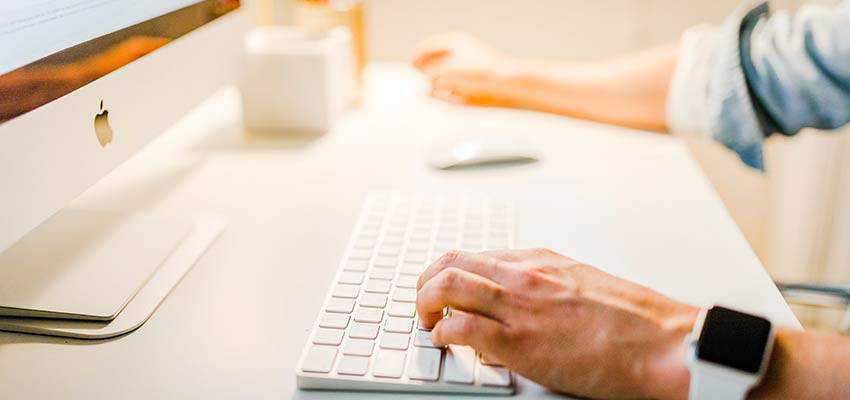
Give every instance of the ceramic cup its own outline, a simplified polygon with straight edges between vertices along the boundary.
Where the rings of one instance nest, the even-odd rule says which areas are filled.
[[[351,38],[348,28],[335,28],[322,35],[309,34],[295,27],[275,26],[265,26],[252,29],[245,37],[243,54],[244,60],[240,83],[242,98],[244,124],[248,130],[282,132],[327,132],[342,112],[350,102],[354,85],[352,81]]]

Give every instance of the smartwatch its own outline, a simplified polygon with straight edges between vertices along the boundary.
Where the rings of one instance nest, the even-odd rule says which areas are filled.
[[[715,305],[702,310],[690,336],[686,340],[687,350],[687,363],[691,376],[689,392],[689,400],[736,400],[745,399],[749,391],[760,382],[768,365],[774,341],[774,329],[772,323],[764,318]]]

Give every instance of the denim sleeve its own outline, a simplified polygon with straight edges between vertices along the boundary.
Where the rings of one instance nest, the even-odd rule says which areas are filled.
[[[710,33],[709,47],[690,51],[706,53],[700,74],[674,78],[671,94],[683,91],[674,86],[700,86],[704,116],[691,116],[696,120],[703,119],[702,130],[738,154],[744,163],[760,170],[764,169],[762,145],[765,138],[775,133],[792,135],[807,127],[830,129],[841,127],[850,121],[850,1],[836,7],[806,5],[794,13],[783,11],[770,13],[767,4],[738,10],[721,26]],[[681,95],[679,102],[694,102]],[[671,107],[672,97],[668,102],[668,121]]]

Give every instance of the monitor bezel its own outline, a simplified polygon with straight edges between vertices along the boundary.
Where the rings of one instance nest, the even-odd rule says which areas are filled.
[[[237,10],[242,6],[243,0],[200,0],[195,3],[107,34],[88,40],[46,56],[10,71],[0,74],[0,104],[15,104],[18,109],[0,107],[0,125],[8,122],[57,100],[142,58],[161,49],[176,40],[224,16]],[[162,41],[145,41],[143,50],[131,49],[140,53],[136,56],[118,60],[109,65],[93,65],[87,68],[84,61],[93,60],[100,56],[107,55],[123,43],[132,39],[138,39],[144,37],[162,37]],[[29,96],[33,99],[27,103],[24,96]]]

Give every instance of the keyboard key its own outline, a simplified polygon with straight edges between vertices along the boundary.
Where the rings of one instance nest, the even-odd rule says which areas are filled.
[[[331,312],[338,313],[349,314],[354,310],[355,299],[337,298],[332,297],[328,302],[326,309],[326,311]]]
[[[387,297],[386,295],[371,293],[364,293],[362,297],[360,298],[359,305],[365,307],[377,308],[381,309],[385,307],[387,302]]]
[[[343,349],[343,354],[349,355],[362,356],[371,356],[374,347],[374,343],[372,340],[356,339],[350,339],[346,344]]]
[[[488,359],[484,354],[480,354],[480,362],[485,365],[490,366],[501,366],[503,365],[498,362],[494,360]]]
[[[414,346],[421,347],[427,347],[436,348],[431,339],[432,332],[429,331],[417,330],[415,334]]]
[[[364,274],[359,272],[353,272],[345,271],[340,275],[339,282],[341,283],[359,285],[363,283]]]
[[[373,265],[377,267],[394,268],[398,265],[398,257],[376,257],[375,261],[374,261]]]
[[[446,359],[444,373],[444,380],[451,383],[474,384],[475,352],[470,346],[449,345],[446,351]]]
[[[349,298],[354,299],[359,295],[360,287],[355,285],[343,284],[337,284],[334,289],[332,296],[339,298]]]
[[[364,222],[362,229],[367,230],[371,230],[380,229],[381,223],[382,218],[374,218]]]
[[[421,215],[417,217],[412,228],[412,233],[417,234],[426,233],[430,233],[434,222],[434,218],[430,216]]]
[[[354,319],[356,322],[379,323],[382,321],[383,315],[383,310],[375,308],[359,308],[357,313]]]
[[[371,293],[377,293],[388,294],[390,290],[391,284],[390,280],[384,280],[370,279],[365,286],[365,291]]]
[[[382,337],[380,347],[384,349],[388,349],[405,350],[408,348],[409,340],[409,335],[405,334],[385,332]]]
[[[371,229],[367,230],[363,230],[357,235],[361,238],[365,238],[375,240],[380,236],[380,229]],[[371,250],[369,250],[369,251],[371,255]]]
[[[369,272],[369,277],[373,279],[378,279],[390,281],[395,277],[395,269],[380,268],[376,268],[371,269],[373,270]]]
[[[410,237],[411,242],[419,243],[417,248],[421,248],[422,245],[430,241],[431,233],[430,229],[426,230],[413,231]],[[411,247],[409,245],[408,250],[411,250]],[[423,251],[427,251],[427,248],[422,250]]]
[[[319,326],[323,328],[345,329],[348,325],[351,316],[345,314],[341,314],[325,313],[322,317]]]
[[[406,254],[404,259],[404,263],[409,264],[424,264],[427,259],[427,258],[425,253],[409,253],[407,254]]]
[[[350,375],[361,376],[365,375],[368,369],[369,358],[349,355],[343,355],[337,367],[337,373],[344,375]]]
[[[423,263],[410,264],[406,264],[401,267],[400,273],[406,275],[419,276],[425,269],[426,267],[423,261]]]
[[[424,328],[421,319],[417,318],[417,328],[418,330],[430,332],[432,330]]]
[[[402,264],[400,272],[405,275],[412,275],[416,276],[420,275],[424,271],[427,266],[424,261],[422,262],[410,263]]]
[[[361,323],[355,322],[349,332],[349,337],[354,338],[365,339],[369,339],[373,340],[377,337],[379,330],[379,324]]]
[[[490,231],[489,233],[488,240],[491,242],[500,242],[507,243],[511,240],[507,232],[498,232]]]
[[[470,228],[472,227],[467,227],[462,237],[462,241],[481,241],[483,238],[483,231],[479,229],[480,230],[474,230]]]
[[[441,247],[443,246],[437,246],[434,248],[433,257],[434,259],[438,259],[450,251],[454,250],[456,246],[453,245],[449,246]]]
[[[416,290],[407,288],[396,288],[393,295],[393,300],[395,301],[412,303],[416,303]]]
[[[367,250],[371,251],[374,247],[376,243],[375,239],[369,238],[362,238],[362,237],[356,241],[354,245],[354,248],[362,250]]]
[[[403,372],[406,355],[406,351],[388,350],[380,350],[375,359],[372,374],[377,377],[396,378],[400,378]]]
[[[394,317],[403,317],[410,318],[414,317],[415,313],[415,304],[411,303],[392,302],[389,307],[388,311],[388,315]]]
[[[337,346],[341,343],[344,332],[343,330],[336,329],[332,329],[318,328],[314,334],[313,343],[315,344],[332,345]]]
[[[421,380],[434,381],[439,378],[441,359],[441,352],[439,349],[427,348],[416,348],[411,351],[410,365],[408,366],[407,375],[410,379]]]
[[[389,224],[390,228],[394,228],[403,229],[407,230],[412,221],[411,215],[409,212],[405,212],[404,214],[396,216],[392,219]]]
[[[412,330],[413,324],[413,320],[409,318],[388,317],[385,323],[384,331],[389,332],[402,333],[409,334]]]
[[[464,242],[461,244],[461,248],[463,251],[474,252],[478,252],[483,250],[484,246],[483,242]]]
[[[410,244],[408,245],[407,250],[408,253],[427,253],[429,247],[428,238],[419,239],[415,237],[413,237]]]
[[[418,280],[418,276],[410,275],[400,275],[395,283],[396,287],[407,288],[416,288]]]
[[[370,259],[372,255],[372,250],[367,250],[355,249],[350,252],[349,257],[348,255],[349,260],[368,260]]]
[[[435,240],[438,242],[451,242],[455,241],[458,237],[458,225],[456,221],[445,221],[439,228]]]
[[[400,246],[403,242],[403,238],[405,231],[406,223],[401,226],[390,227],[388,231],[388,236],[383,239],[382,246]]]
[[[379,256],[384,257],[393,258],[397,258],[399,255],[401,251],[400,247],[394,246],[385,246],[381,248],[380,248],[378,252]]]
[[[479,378],[482,385],[493,386],[498,386],[505,387],[510,385],[511,381],[509,371],[503,367],[499,367],[480,365],[479,370]]]
[[[302,366],[302,371],[307,372],[327,373],[330,372],[337,354],[337,348],[332,346],[315,345],[310,348]]]
[[[361,272],[365,272],[368,268],[368,262],[364,260],[350,260],[345,264],[344,270],[348,271]]]

